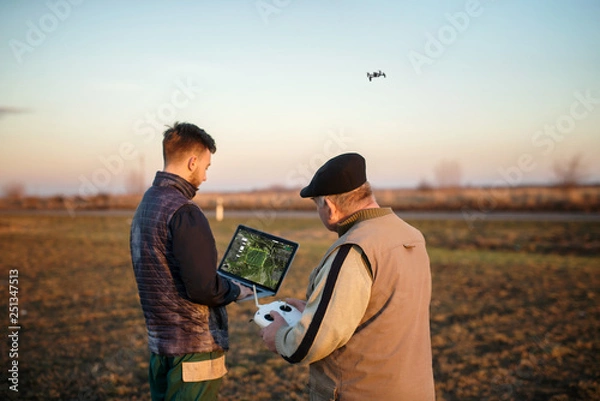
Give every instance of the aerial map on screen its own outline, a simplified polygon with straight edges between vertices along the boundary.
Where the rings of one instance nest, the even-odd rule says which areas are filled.
[[[293,250],[292,246],[273,239],[267,238],[242,228],[237,234],[229,248],[222,267],[223,270],[229,273],[238,275],[269,288],[275,290],[280,279],[286,268]]]

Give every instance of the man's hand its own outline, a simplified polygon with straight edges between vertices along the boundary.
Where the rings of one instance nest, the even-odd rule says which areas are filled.
[[[285,301],[290,305],[296,308],[298,311],[303,312],[306,306],[306,301],[301,300],[293,298],[286,298],[286,300]]]
[[[269,314],[274,318],[273,322],[261,330],[261,335],[264,342],[268,349],[274,353],[278,353],[275,343],[275,339],[277,331],[283,326],[288,324],[285,320],[279,313],[274,311],[270,311]]]
[[[236,300],[244,299],[245,298],[254,294],[252,289],[237,282],[233,281],[232,282],[240,288],[240,293]]]

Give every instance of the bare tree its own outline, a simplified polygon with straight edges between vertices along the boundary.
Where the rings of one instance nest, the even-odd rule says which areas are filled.
[[[438,187],[443,188],[458,187],[461,185],[462,175],[462,170],[461,166],[459,162],[455,160],[443,160],[437,164],[434,169],[435,180],[436,180]]]
[[[24,184],[16,182],[12,182],[7,184],[3,187],[4,196],[7,198],[12,199],[22,199],[26,193]]]
[[[126,193],[134,195],[142,194],[144,190],[143,183],[144,185],[144,178],[142,172],[138,170],[130,171],[126,177]]]
[[[141,155],[139,159],[139,168],[131,170],[126,178],[126,189],[127,193],[132,194],[141,194],[145,191],[144,174],[145,167],[144,162],[144,155]]]
[[[577,153],[565,161],[554,161],[553,170],[557,180],[556,186],[567,188],[574,187],[580,184],[585,177],[585,166],[583,162],[583,157],[581,153]]]
[[[433,189],[433,185],[430,182],[423,178],[424,179],[421,179],[417,185],[416,189],[423,191],[428,191]]]

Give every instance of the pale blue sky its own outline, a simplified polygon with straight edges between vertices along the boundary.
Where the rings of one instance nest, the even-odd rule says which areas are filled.
[[[463,183],[497,185],[551,182],[554,162],[582,154],[589,181],[600,181],[600,5],[597,0],[567,1],[343,1],[339,0],[143,1],[52,0],[36,2],[9,0],[0,3],[0,187],[16,181],[25,183],[29,194],[123,192],[131,172],[144,166],[147,185],[162,166],[160,139],[165,126],[176,120],[194,122],[214,137],[218,148],[202,191],[246,189],[276,185],[303,186],[323,160],[345,151],[358,151],[367,158],[369,179],[376,187],[414,186],[424,179],[435,184],[434,167],[446,160],[456,160],[462,167]],[[380,69],[388,76],[368,82],[366,72]],[[530,162],[518,164],[524,156]]]

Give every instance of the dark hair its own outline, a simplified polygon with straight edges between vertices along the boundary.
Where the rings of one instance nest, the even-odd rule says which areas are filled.
[[[214,139],[202,129],[193,124],[176,122],[173,126],[168,128],[164,133],[163,143],[163,158],[165,163],[177,160],[187,152],[197,149],[201,151],[208,149],[213,155],[216,151],[216,147]]]

